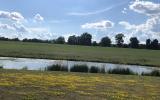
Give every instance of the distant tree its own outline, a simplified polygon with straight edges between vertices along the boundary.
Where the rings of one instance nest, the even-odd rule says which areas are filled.
[[[52,43],[56,43],[56,41],[57,40],[53,39],[49,42]]]
[[[139,44],[139,48],[142,49],[146,49],[146,44]]]
[[[111,39],[110,38],[106,36],[107,37],[103,37],[100,42],[101,47],[102,46],[106,46],[110,47],[111,45]]]
[[[76,39],[76,43],[77,45],[81,45],[81,36],[77,36]]]
[[[69,36],[68,40],[68,44],[73,45],[79,44],[77,42],[77,38],[74,34],[73,36]]]
[[[44,42],[42,40],[34,38],[35,39],[31,39],[31,42]]]
[[[56,39],[56,43],[59,44],[64,44],[65,42],[65,38],[61,36],[62,37],[59,37]]]
[[[138,48],[139,46],[139,39],[138,41],[137,37],[131,37],[130,40],[130,47],[133,48]]]
[[[98,43],[95,41],[93,41],[92,44],[92,46],[98,46]]]
[[[83,33],[80,37],[80,43],[81,45],[85,45],[90,46],[92,42],[92,35],[88,33]],[[78,40],[79,40],[79,39],[78,38]]]
[[[120,33],[121,34],[117,34],[115,37],[116,41],[118,47],[122,47],[124,42],[123,38],[125,37],[124,34]]]
[[[9,39],[10,38],[0,37],[0,40],[4,41],[8,41]]]
[[[21,41],[17,38],[13,38],[13,39],[10,40],[12,41]]]
[[[146,41],[146,48],[149,49],[151,48],[151,41],[152,40],[148,39]]]
[[[121,47],[125,48],[129,48],[129,45],[127,44],[123,44],[123,46]]]
[[[154,49],[158,49],[159,47],[159,43],[157,39],[154,39],[151,43],[151,48]]]
[[[25,38],[21,41],[23,42],[27,42],[27,38]]]

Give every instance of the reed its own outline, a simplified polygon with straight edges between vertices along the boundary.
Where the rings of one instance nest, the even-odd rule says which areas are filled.
[[[57,65],[53,65],[46,67],[46,69],[44,70],[51,71],[68,71],[68,68],[65,66],[61,66],[63,65],[55,64]]]
[[[87,65],[73,65],[75,66],[71,67],[70,71],[73,72],[89,72],[89,69]]]
[[[156,70],[151,71],[153,72],[147,73],[142,73],[142,76],[160,76],[160,71]]]
[[[128,68],[116,68],[108,70],[108,73],[111,74],[116,74],[129,75],[134,75],[135,73]]]
[[[91,73],[98,73],[100,70],[98,67],[92,66],[89,71]]]

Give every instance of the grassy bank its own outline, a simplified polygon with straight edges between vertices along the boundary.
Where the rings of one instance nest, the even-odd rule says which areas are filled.
[[[74,60],[89,61],[106,62],[117,63],[126,64],[130,64],[147,65],[156,66],[160,67],[160,50],[152,50],[138,49],[120,48],[116,48],[98,47],[78,46],[53,44],[39,43],[32,43],[14,42],[0,41],[0,56],[6,56],[19,57],[38,58],[57,59]]]
[[[160,85],[160,79],[159,77],[155,77],[133,76],[114,75],[94,74],[75,73],[55,72],[50,72],[28,71],[6,70],[0,70],[0,100],[55,100],[89,100],[120,100],[145,100],[143,99],[150,100],[159,100],[160,98],[160,89],[159,91]]]

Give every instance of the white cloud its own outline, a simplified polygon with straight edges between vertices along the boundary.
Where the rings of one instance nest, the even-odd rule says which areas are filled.
[[[89,12],[72,12],[68,13],[68,15],[79,16],[84,16],[93,15],[105,12],[110,10],[114,8],[116,6],[113,6],[103,9]]]
[[[18,32],[29,32],[29,31],[25,26],[18,24],[11,24],[13,25],[5,24],[0,24],[0,29],[6,30],[10,30]]]
[[[125,28],[125,29],[129,30],[133,30],[137,32],[140,32],[138,31],[146,33],[144,32],[151,32],[151,31],[155,33],[157,32],[160,33],[160,25],[159,27],[160,23],[160,17],[156,16],[157,17],[153,17],[147,20],[145,23],[137,25],[133,24],[128,23],[130,22],[123,21],[119,22],[119,24],[124,26]]]
[[[103,20],[103,21],[92,23],[87,23],[83,25],[81,25],[81,28],[86,29],[98,29],[102,30],[106,29],[111,28],[114,26],[114,23],[108,20]]]
[[[7,19],[7,23],[3,23],[5,22],[4,20],[2,24],[1,22],[0,25],[0,36],[3,36],[9,38],[14,38],[18,37],[20,39],[28,38],[32,39],[30,38],[45,39],[43,40],[48,39],[53,39],[55,37],[55,33],[51,33],[49,29],[45,27],[42,27],[42,24],[40,28],[38,24],[37,24],[33,28],[32,24],[34,23],[28,23],[28,20],[25,20],[25,19],[20,13],[16,12],[10,12],[0,11],[0,19]],[[34,18],[35,19],[31,19],[33,22],[33,20],[37,22],[45,21],[44,20],[44,19],[40,14],[36,14]],[[4,32],[2,31],[5,30]]]
[[[0,24],[0,29],[2,29],[2,28],[6,30],[10,30],[13,32],[9,32],[1,33],[0,31],[0,36],[3,36],[9,38],[14,38],[18,37],[20,39],[29,38],[27,39],[32,39],[34,38],[46,40],[48,39],[52,39],[56,37],[55,33],[53,33],[49,32],[49,29],[42,27],[44,28],[40,27],[26,27],[22,25],[13,24],[12,26],[5,24]]]
[[[133,25],[132,25],[128,22],[124,21],[120,21],[119,24],[125,27],[125,29],[130,30],[135,28],[137,26]]]
[[[14,24],[12,26],[14,27],[17,32],[29,32],[29,31],[24,25],[20,25]]]
[[[49,39],[53,38],[53,34],[49,32],[49,29],[44,27],[26,27],[22,25],[14,25],[14,27],[16,30],[16,32],[21,32],[22,33],[21,36],[23,38],[32,38],[47,39],[48,38]]]
[[[22,13],[16,12],[12,12],[0,11],[0,18],[10,19],[11,20],[19,22],[19,21],[24,20],[24,17],[20,14]]]
[[[22,14],[18,12],[12,12],[0,11],[0,18],[3,19],[8,19],[9,21],[9,23],[5,24],[0,24],[0,29],[1,29],[5,30],[3,29],[7,30],[5,31],[10,30],[18,32],[28,32],[26,26],[25,28],[22,24],[22,21],[26,19],[22,16]]]
[[[149,18],[145,23],[137,25],[133,24],[128,23],[130,22],[122,21],[118,23],[123,26],[124,26],[126,30],[130,30],[131,32],[131,33],[127,35],[136,36],[137,36],[142,40],[140,41],[145,41],[145,39],[149,38],[153,39],[155,38],[160,39],[160,17],[156,16],[155,17]]]
[[[127,14],[127,12],[123,10],[124,11],[120,11],[124,14]]]
[[[156,38],[160,40],[160,4],[158,4],[151,2],[147,1],[135,0],[135,1],[130,4],[132,5],[129,5],[130,10],[132,10],[137,13],[141,14],[145,14],[143,15],[148,16],[148,19],[144,22],[141,24],[132,24],[126,21],[122,21],[118,23],[126,28],[125,29],[129,31],[129,33],[125,35],[127,35],[127,37],[137,36],[141,41],[142,42],[144,43],[145,41],[145,39],[149,38],[153,39]]]
[[[49,29],[41,27],[33,27],[35,28],[31,27],[33,28],[29,28],[30,31],[34,33],[48,33],[49,31]]]
[[[123,10],[121,11],[123,14],[127,14],[127,8],[123,8]]]
[[[37,23],[38,22],[44,21],[44,19],[40,14],[36,14],[34,17],[34,19]]]
[[[49,32],[47,33],[37,33],[35,34],[35,38],[37,38],[45,40],[50,40],[55,39],[56,36],[57,38],[56,33],[53,33]]]
[[[144,14],[150,16],[157,15],[155,16],[160,15],[160,4],[158,4],[148,1],[142,1],[136,0],[136,1],[132,3],[129,7],[130,9],[138,13]]]
[[[66,14],[68,15],[79,16],[83,16],[94,15],[106,12],[111,10],[126,3],[126,2],[126,1],[119,4],[114,5],[103,9],[93,11],[85,12],[70,12]]]
[[[160,4],[152,3],[154,2],[144,1],[137,0],[135,1],[131,3],[133,4],[129,5],[129,7],[130,9],[138,13],[145,14],[147,16],[148,16],[150,17],[146,20],[147,21],[143,23],[138,25],[130,24],[129,22],[123,21],[119,22],[119,24],[124,26],[126,28],[124,29],[130,30],[134,30],[134,32],[141,32],[145,34],[146,33],[153,33],[155,34],[160,33]]]
[[[0,24],[0,29],[7,30],[15,30],[15,28],[7,24]]]
[[[47,28],[36,27],[38,26],[34,27],[27,27],[24,25],[29,24],[24,22],[26,21],[22,21],[26,19],[19,13],[17,12],[12,12],[0,11],[0,17],[1,19],[5,19],[9,20],[7,24],[4,24],[0,23],[0,30],[5,30],[5,32],[1,33],[0,34],[2,36],[8,37],[9,38],[13,38],[17,37],[21,39],[26,38],[40,38],[44,39],[45,38],[46,40],[46,37],[50,38],[49,36],[51,36],[51,32],[50,34]],[[39,15],[41,14],[36,14],[34,18],[35,21],[36,19],[36,22],[39,22],[44,20],[45,19],[41,16]],[[46,36],[45,35],[46,33]]]

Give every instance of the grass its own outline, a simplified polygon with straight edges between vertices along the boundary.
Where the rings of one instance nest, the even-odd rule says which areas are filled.
[[[91,73],[98,73],[99,72],[99,68],[94,66],[91,66],[90,70],[88,71]]]
[[[159,100],[160,98],[160,77],[139,76],[129,75],[122,75],[100,74],[94,74],[78,73],[56,72],[51,72],[31,71],[27,71],[23,70],[19,71],[15,70],[7,70],[1,69],[0,72],[0,100]]]
[[[53,65],[46,67],[46,69],[44,70],[49,71],[68,71],[68,70],[67,66],[63,66],[56,64],[57,65]]]
[[[136,73],[132,72],[129,68],[114,68],[116,69],[111,69],[107,72],[110,74],[115,74],[128,75],[134,75]]]
[[[75,66],[71,67],[70,71],[73,72],[86,72],[86,74],[89,70],[88,66],[86,65],[73,65]]]
[[[15,57],[34,58],[41,58],[54,59],[71,60],[86,61],[105,62],[117,63],[124,64],[135,64],[140,65],[155,66],[160,67],[160,50],[151,50],[139,49],[119,48],[99,47],[77,46],[79,45],[63,45],[57,44],[37,43],[28,43],[18,42],[0,41],[0,56],[10,56]]]
[[[0,69],[3,69],[3,66],[0,66]]]
[[[99,68],[95,66],[91,66],[89,69],[89,66],[85,65],[75,65],[71,67],[70,72],[76,72],[91,73],[101,73],[106,74],[104,73],[113,74],[128,75],[138,75],[138,73],[132,71],[131,69],[127,68],[116,68],[110,69],[106,71],[105,72],[105,67]],[[57,64],[56,65],[52,65],[45,68],[45,71],[62,71],[69,72],[68,66],[64,66]],[[158,70],[154,70],[148,73],[149,72],[144,72],[140,75],[145,76],[158,76],[156,77],[160,76],[160,71]],[[25,67],[20,70],[27,70],[27,67]]]
[[[62,71],[69,72],[76,72],[91,73],[99,73],[108,74],[112,74],[127,75],[139,75],[138,73],[132,71],[131,69],[127,68],[118,68],[110,69],[106,71],[105,72],[105,68],[104,67],[100,68],[99,68],[95,66],[91,66],[89,69],[89,66],[85,65],[75,65],[69,69],[67,66],[63,66],[58,64],[54,65],[52,65],[47,67],[43,70],[40,69],[39,71],[59,71],[64,72]],[[159,77],[160,75],[160,71],[158,70],[154,70],[150,72],[142,72],[140,75],[145,76],[155,76]],[[26,67],[24,67],[20,70],[28,70],[28,68]],[[3,69],[3,67],[1,68],[0,66],[0,69]]]
[[[147,73],[142,73],[143,76],[158,76],[156,77],[160,76],[160,71],[156,70],[151,71],[153,72]]]

